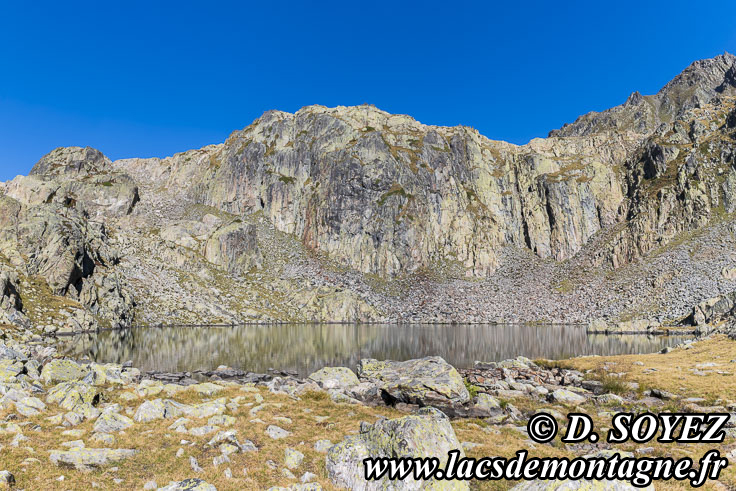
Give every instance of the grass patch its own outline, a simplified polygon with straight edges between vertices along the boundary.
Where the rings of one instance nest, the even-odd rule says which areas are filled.
[[[388,198],[395,196],[399,196],[410,200],[414,196],[405,191],[402,186],[395,182],[390,189],[379,198],[378,203],[379,206],[383,206]]]
[[[736,399],[736,364],[729,362],[736,358],[736,341],[730,340],[723,334],[695,343],[691,349],[678,348],[667,354],[629,355],[573,358],[568,361],[570,367],[582,371],[592,370],[600,373],[604,364],[615,363],[615,372],[627,372],[626,380],[639,383],[640,388],[648,387],[661,389],[688,397],[701,397],[707,399]],[[705,363],[715,363],[715,366],[703,367]],[[640,361],[643,365],[633,364]]]
[[[480,388],[479,387],[472,384],[466,380],[464,380],[464,384],[470,395],[471,400],[475,398],[478,394],[480,390]]]

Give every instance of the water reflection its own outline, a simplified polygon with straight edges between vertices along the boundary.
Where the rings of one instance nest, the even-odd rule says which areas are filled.
[[[653,352],[685,340],[683,336],[651,337],[640,335],[618,336],[588,335],[583,327],[563,325],[412,325],[406,326],[384,325],[278,325],[268,326],[141,328],[76,336],[62,341],[67,354],[78,356],[86,355],[98,362],[122,362],[130,360],[143,370],[174,371],[209,369],[224,365],[255,372],[264,372],[270,368],[295,371],[304,376],[324,366],[348,366],[354,368],[361,358],[402,360],[438,354],[456,367],[470,367],[475,360],[496,361],[522,355],[531,358],[563,359],[573,356],[594,354],[605,355]]]

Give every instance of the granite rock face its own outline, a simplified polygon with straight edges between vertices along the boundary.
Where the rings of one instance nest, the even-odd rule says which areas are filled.
[[[205,258],[212,263],[220,266],[230,272],[246,272],[253,268],[257,269],[261,267],[263,258],[257,243],[257,236],[255,227],[251,224],[244,224],[236,222],[217,230],[206,243],[204,254]]]
[[[471,128],[431,126],[369,106],[339,107],[308,106],[292,114],[271,110],[221,143],[159,159],[126,159],[113,162],[93,148],[58,148],[42,158],[29,173],[0,185],[0,272],[0,322],[38,321],[36,296],[60,296],[67,311],[83,309],[89,318],[47,327],[52,333],[131,325],[139,315],[143,321],[218,322],[285,320],[350,321],[422,320],[423,316],[439,321],[486,321],[520,311],[519,320],[580,320],[621,314],[632,303],[625,298],[618,306],[598,298],[611,290],[599,278],[624,278],[642,260],[665,256],[661,279],[640,271],[633,280],[638,298],[669,289],[675,297],[656,315],[683,316],[685,307],[733,289],[736,276],[713,277],[711,269],[726,270],[734,265],[704,253],[691,261],[700,266],[690,275],[672,250],[710,231],[723,237],[736,209],[736,57],[727,54],[694,63],[653,96],[634,94],[621,106],[588,115],[524,146],[490,140]],[[41,277],[49,289],[29,296],[20,284]],[[539,281],[539,271],[567,282]],[[508,270],[522,272],[510,279]]]

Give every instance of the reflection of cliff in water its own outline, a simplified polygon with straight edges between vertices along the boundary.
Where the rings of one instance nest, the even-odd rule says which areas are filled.
[[[372,358],[402,360],[438,354],[457,367],[470,367],[475,360],[496,361],[521,355],[526,357],[560,359],[574,356],[595,354],[604,355],[653,352],[682,341],[683,337],[652,337],[641,335],[618,336],[588,335],[581,326],[412,325],[406,326],[384,325],[277,325],[273,326],[251,326],[194,328],[190,327],[147,328],[87,334],[70,338],[65,342],[69,353],[78,356],[86,355],[97,362],[123,362],[131,359],[142,370],[177,371],[212,369],[220,364],[255,372],[264,372],[269,368],[298,371],[303,376],[321,367],[338,365],[354,367],[361,358]]]

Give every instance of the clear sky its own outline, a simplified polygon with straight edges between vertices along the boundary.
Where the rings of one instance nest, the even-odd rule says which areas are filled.
[[[736,2],[732,0],[695,2],[691,0],[594,2],[543,1],[535,2],[395,1],[169,2],[150,0],[144,2],[1,1],[0,5],[0,181],[25,172],[44,154],[58,146],[95,146],[111,158],[162,156],[223,141],[231,131],[245,127],[269,108],[293,112],[306,104],[353,105],[368,102],[390,112],[408,114],[427,124],[473,126],[490,138],[523,143],[575,119],[580,114],[621,104],[633,90],[652,94],[694,60],[736,51]]]

